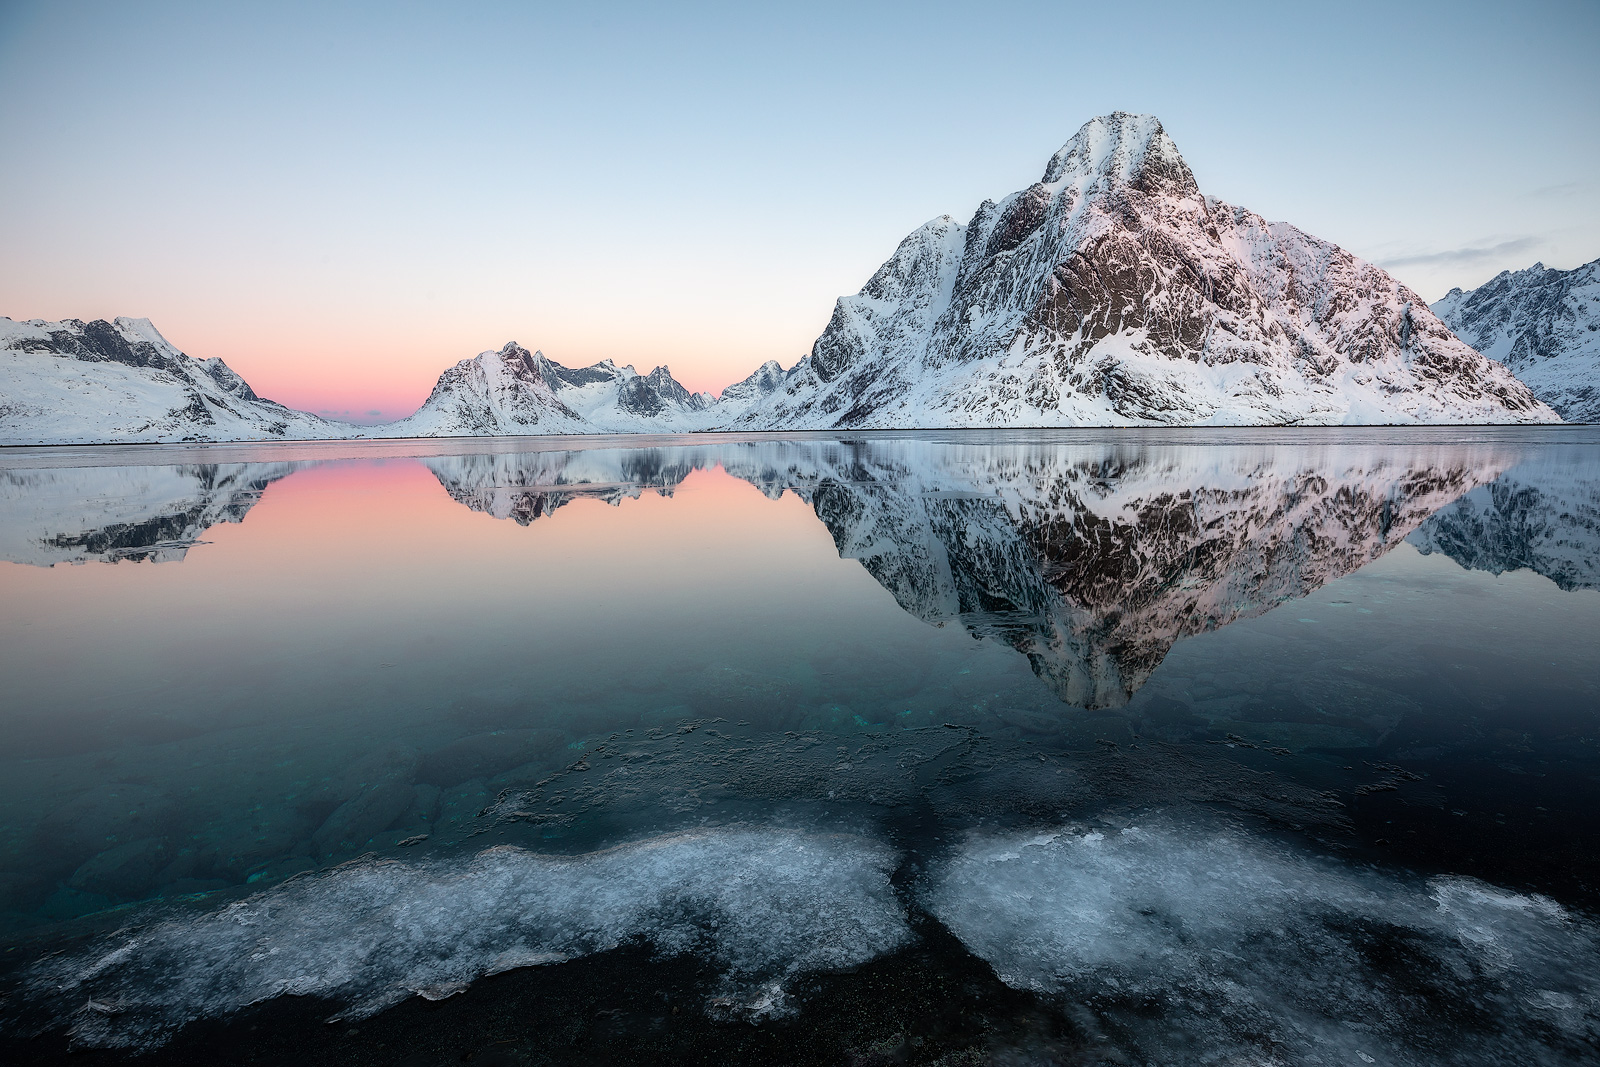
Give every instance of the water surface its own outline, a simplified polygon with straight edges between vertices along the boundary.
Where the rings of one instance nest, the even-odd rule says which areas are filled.
[[[2,1038],[15,1056],[47,1060],[65,1047],[177,1061],[460,1062],[620,1061],[1582,1063],[1600,1054],[1595,815],[1600,775],[1600,434],[1568,429],[807,435],[5,450],[0,466],[0,669],[5,680],[0,785],[0,930],[7,946]]]

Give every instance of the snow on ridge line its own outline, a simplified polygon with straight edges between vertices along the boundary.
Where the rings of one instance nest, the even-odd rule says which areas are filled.
[[[966,225],[944,215],[912,232],[856,295],[842,297],[812,349],[787,371],[769,362],[716,397],[690,393],[662,366],[645,375],[605,362],[573,370],[513,343],[446,368],[422,408],[401,421],[358,431],[282,410],[229,421],[243,410],[201,388],[167,409],[115,380],[95,419],[65,427],[51,422],[52,409],[81,403],[86,385],[37,391],[42,365],[0,361],[0,423],[19,441],[267,439],[268,435],[386,437],[824,429],[1193,425],[1489,424],[1561,421],[1527,384],[1453,335],[1421,298],[1381,269],[1324,240],[1205,195],[1157,118],[1117,112],[1091,119],[1049,160],[1041,182],[981,206]],[[1563,373],[1559,402],[1600,403],[1592,386]],[[240,378],[221,368],[210,373],[238,403],[256,400]],[[137,420],[109,423],[103,416],[118,405],[141,412]],[[123,343],[146,329],[141,320],[118,319]],[[102,326],[66,321],[59,332]]]
[[[502,845],[468,857],[433,860],[359,860],[289,882],[211,913],[173,917],[111,936],[92,949],[37,964],[26,992],[50,1005],[55,1025],[70,1024],[75,1042],[100,1047],[155,1047],[186,1022],[223,1015],[281,995],[311,995],[343,1001],[342,1018],[365,1018],[414,994],[436,1000],[460,991],[475,979],[516,968],[562,962],[642,938],[664,955],[699,952],[725,968],[724,1008],[753,1018],[786,1012],[784,986],[796,974],[853,967],[907,942],[910,931],[889,880],[896,861],[893,851],[864,836],[765,829],[730,829],[671,834],[580,856],[550,856]]]
[[[841,297],[824,332],[779,389],[737,419],[740,429],[804,429],[987,426],[1284,425],[1559,422],[1516,378],[1454,337],[1416,295],[1383,271],[1326,241],[1205,196],[1156,118],[1117,113],[1091,120],[1051,159],[1041,182],[982,205],[967,224],[935,219],[906,239],[857,295]]]
[[[1505,271],[1478,288],[1464,293],[1459,287],[1432,305],[1432,310],[1465,341],[1484,354],[1503,363],[1568,422],[1600,422],[1600,266],[1599,259],[1567,271],[1545,267],[1541,262],[1524,271]]]
[[[261,398],[222,359],[194,360],[170,344],[148,319],[119,317],[114,320],[15,321],[0,317],[0,445],[130,442],[237,441],[328,439],[341,436],[339,425]]]

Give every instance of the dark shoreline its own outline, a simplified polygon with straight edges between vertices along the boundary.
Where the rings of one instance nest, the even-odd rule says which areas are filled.
[[[170,1065],[262,1064],[301,1067],[441,1067],[452,1064],[788,1063],[797,1065],[979,1063],[1010,1053],[1057,1062],[1075,1060],[1098,1043],[1081,1011],[1008,987],[936,922],[921,918],[914,944],[849,972],[808,977],[793,984],[794,1013],[761,1022],[715,1017],[706,1010],[718,991],[718,971],[696,956],[658,957],[647,946],[631,945],[552,967],[520,969],[477,981],[460,994],[434,1003],[415,996],[373,1017],[346,1023],[327,1022],[344,1005],[310,998],[278,997],[225,1019],[196,1021],[180,1030],[168,1044],[149,1051],[74,1049],[61,1029],[29,1039],[10,1034],[0,1037],[0,1060],[17,1067],[60,1063]]]

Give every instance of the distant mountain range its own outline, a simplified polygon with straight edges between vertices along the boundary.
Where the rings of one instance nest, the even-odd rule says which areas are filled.
[[[1479,288],[1465,292],[1456,288],[1432,306],[1434,312],[1460,337],[1486,355],[1504,363],[1545,402],[1569,422],[1600,422],[1600,259],[1568,271],[1546,268],[1541,262],[1524,271],[1504,272]]]
[[[0,322],[0,443],[219,440],[923,427],[1508,423],[1559,421],[1543,397],[1575,418],[1596,418],[1597,396],[1581,369],[1596,364],[1595,264],[1565,274],[1541,268],[1501,277],[1471,294],[1453,292],[1433,308],[1383,271],[1324,241],[1202,194],[1181,155],[1156,118],[1118,113],[1091,120],[1049,161],[1040,182],[981,207],[967,224],[941,216],[911,234],[857,295],[842,298],[813,349],[788,371],[772,361],[717,396],[687,391],[664,366],[645,374],[607,362],[573,370],[513,343],[448,368],[419,411],[379,428],[334,423],[263,400],[219,360],[201,362],[180,354],[144,319]]]
[[[743,413],[775,388],[784,375],[779,364],[770,361],[744,381],[728,387],[720,396],[690,392],[662,365],[645,375],[608,361],[573,370],[511,342],[497,352],[486,352],[446,370],[423,406],[412,416],[368,432],[370,436],[403,437],[524,435],[558,433],[683,432],[713,428]]]

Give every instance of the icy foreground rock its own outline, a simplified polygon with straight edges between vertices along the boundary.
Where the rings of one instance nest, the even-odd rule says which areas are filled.
[[[0,316],[0,444],[323,439],[350,435],[347,428],[262,398],[220,359],[194,360],[173,347],[147,319],[119,317],[114,320],[15,321]]]
[[[857,295],[840,299],[827,329],[774,395],[734,420],[745,429],[1186,424],[1496,423],[1558,421],[1520,381],[1452,335],[1421,298],[1381,270],[1325,241],[1202,194],[1176,147],[1154,117],[1119,113],[1091,120],[1050,161],[1040,181],[997,202],[986,201],[966,225],[942,216],[910,235]]]
[[[80,1044],[149,1047],[189,1020],[223,1015],[280,995],[312,995],[344,1002],[343,1018],[367,1017],[413,994],[436,1000],[461,991],[476,978],[522,967],[554,964],[642,939],[663,955],[698,952],[716,961],[728,975],[723,1009],[755,1017],[782,1011],[785,981],[799,974],[847,968],[893,950],[911,937],[889,879],[896,860],[893,851],[866,837],[775,830],[722,830],[669,835],[586,855],[551,857],[504,845],[467,857],[432,862],[354,861],[211,912],[170,918],[108,939],[93,950],[42,964],[31,985],[32,993],[58,1002]]]
[[[1570,422],[1600,422],[1600,269],[1600,259],[1566,272],[1536,264],[1525,271],[1503,272],[1485,285],[1470,291],[1455,289],[1433,305],[1433,311],[1466,342],[1510,368],[1537,396]]]

